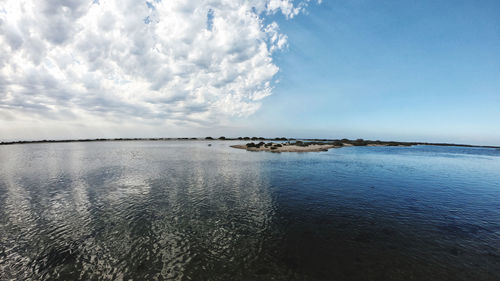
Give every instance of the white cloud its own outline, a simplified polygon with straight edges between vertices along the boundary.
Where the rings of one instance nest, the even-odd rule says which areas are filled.
[[[272,61],[272,54],[286,47],[288,37],[280,32],[276,22],[266,23],[265,17],[281,12],[286,18],[292,18],[305,9],[309,0],[297,3],[289,0],[162,0],[137,1],[100,0],[88,1],[68,0],[64,1],[46,0],[29,1],[17,0],[2,0],[0,4],[0,121],[23,119],[59,119],[92,120],[99,117],[114,122],[127,118],[132,119],[203,124],[218,122],[228,116],[247,116],[258,109],[263,98],[271,94],[273,78],[279,69]]]

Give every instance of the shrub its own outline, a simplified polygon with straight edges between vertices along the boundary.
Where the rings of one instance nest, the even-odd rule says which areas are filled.
[[[338,140],[337,140],[333,142],[333,145],[338,146],[343,146],[344,145],[343,142],[342,142]]]
[[[306,143],[302,141],[297,141],[294,143],[292,143],[292,145],[301,146],[301,147],[305,147],[309,146],[309,143]]]
[[[252,142],[251,143],[247,143],[246,146],[249,147],[256,147],[256,144]]]
[[[211,137],[207,137],[204,139],[209,140],[213,140],[213,138]]]
[[[223,140],[227,139],[223,136],[219,137],[219,140]]]
[[[365,146],[369,143],[368,142],[362,139],[358,139],[354,141],[351,143],[355,146]]]

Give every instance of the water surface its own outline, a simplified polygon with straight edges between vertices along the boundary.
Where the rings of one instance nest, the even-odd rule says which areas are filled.
[[[404,147],[350,147],[315,153],[284,153],[252,152],[230,148],[231,141],[213,141],[211,147],[204,141],[131,141],[111,142],[35,144],[0,146],[0,279],[65,280],[379,280],[500,280],[500,151],[493,149],[426,146]]]

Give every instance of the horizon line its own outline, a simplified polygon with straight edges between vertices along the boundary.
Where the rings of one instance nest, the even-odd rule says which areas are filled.
[[[444,146],[472,147],[483,148],[489,148],[500,149],[500,146],[488,145],[462,144],[450,143],[428,142],[398,141],[365,140],[360,138],[353,140],[345,138],[338,139],[320,138],[299,138],[277,137],[272,138],[268,137],[223,137],[225,136],[215,137],[208,136],[206,137],[154,137],[132,138],[103,138],[81,139],[53,139],[31,140],[1,141],[0,145],[30,144],[43,143],[60,143],[83,142],[94,142],[117,141],[172,141],[170,140],[212,141],[245,140],[245,141],[252,140],[264,140],[285,141],[294,140],[317,141],[347,141],[345,142],[361,141],[371,143],[375,143],[379,142],[384,143],[388,143],[412,145],[421,145]]]

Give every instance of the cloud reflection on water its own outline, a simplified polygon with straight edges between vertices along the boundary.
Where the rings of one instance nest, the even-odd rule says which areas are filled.
[[[42,279],[78,277],[84,279],[115,279],[141,277],[150,279],[163,278],[179,278],[197,274],[207,268],[223,274],[220,261],[240,260],[248,263],[247,257],[256,257],[263,246],[260,238],[250,234],[266,231],[273,213],[272,200],[267,187],[266,171],[261,170],[259,165],[239,166],[224,153],[214,153],[196,145],[190,147],[176,146],[159,149],[148,144],[138,150],[122,149],[119,142],[104,147],[94,144],[63,144],[57,147],[13,146],[1,154],[10,161],[3,161],[1,177],[5,196],[3,210],[5,217],[1,226],[3,248],[6,256],[0,266],[3,278],[20,277]]]

